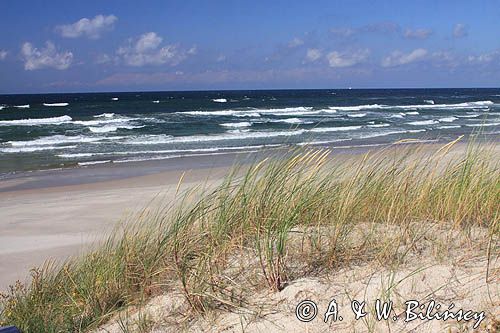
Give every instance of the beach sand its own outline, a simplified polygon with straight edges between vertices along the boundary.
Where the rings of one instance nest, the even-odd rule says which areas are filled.
[[[179,180],[184,172],[183,187],[190,187],[203,182],[212,182],[222,177],[230,166],[220,166],[221,162],[207,158],[191,159],[193,168],[161,171],[156,164],[144,164],[122,167],[114,170],[108,166],[31,173],[22,177],[0,181],[0,291],[18,280],[24,281],[30,269],[41,264],[48,259],[63,260],[69,256],[76,255],[88,249],[89,245],[109,234],[115,225],[146,206],[154,197],[161,195],[164,200],[169,200],[175,192]],[[108,180],[110,171],[114,171],[111,176],[121,179]],[[137,176],[136,174],[149,174]],[[71,182],[75,184],[66,185]]]

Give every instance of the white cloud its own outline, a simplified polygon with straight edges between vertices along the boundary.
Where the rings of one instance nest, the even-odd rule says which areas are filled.
[[[300,46],[304,44],[304,41],[298,38],[296,38],[292,39],[288,44],[288,47],[291,48],[295,48]]]
[[[306,60],[310,62],[314,62],[321,58],[322,54],[322,52],[318,49],[314,49],[314,48],[312,49],[308,49],[306,53]]]
[[[154,32],[148,32],[135,39],[129,39],[127,46],[121,47],[117,50],[117,55],[123,60],[126,65],[139,67],[146,65],[154,65],[169,64],[173,66],[176,65],[186,58],[186,54],[192,54],[196,53],[196,48],[192,48],[187,51],[180,50],[176,45],[166,45],[161,48],[161,45],[163,38]]]
[[[8,54],[8,52],[4,50],[0,50],[0,61],[5,60]]]
[[[21,52],[25,62],[24,66],[25,70],[35,70],[45,68],[54,68],[60,70],[64,70],[70,67],[73,60],[73,56],[72,52],[66,51],[57,52],[55,45],[49,41],[45,43],[45,48],[38,49],[28,42],[27,42],[22,45]]]
[[[106,16],[102,15],[96,15],[93,19],[83,18],[76,22],[72,24],[56,26],[56,30],[64,37],[71,38],[75,38],[83,36],[93,39],[99,38],[101,34],[105,31],[112,29],[115,23],[119,19],[113,15]]]
[[[328,53],[326,57],[329,63],[329,66],[334,68],[349,67],[355,65],[364,61],[368,58],[369,52],[368,48],[363,50],[359,50],[352,52],[343,52],[343,53],[335,51]]]
[[[490,63],[499,59],[500,59],[500,50],[496,50],[491,52],[485,53],[475,56],[472,55],[468,57],[468,61],[471,63],[481,64],[485,64]]]
[[[464,37],[468,35],[468,29],[466,25],[461,23],[459,23],[455,25],[453,31],[453,35],[455,38],[459,38]]]
[[[419,61],[423,59],[427,56],[428,52],[426,49],[418,48],[409,53],[403,53],[399,51],[394,51],[388,56],[383,59],[381,63],[383,67],[391,67],[408,64],[414,62]]]
[[[431,29],[414,29],[416,30],[407,29],[404,34],[405,39],[406,38],[413,39],[425,39],[429,37],[433,32]]]

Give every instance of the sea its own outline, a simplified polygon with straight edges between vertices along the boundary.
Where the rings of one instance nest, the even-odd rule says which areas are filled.
[[[384,145],[408,139],[412,142],[435,142],[451,140],[463,135],[478,135],[489,140],[498,140],[500,131],[500,89],[326,89],[322,90],[274,90],[90,93],[14,95],[0,95],[0,175],[23,171],[91,166],[98,164],[174,159],[188,156],[244,153],[276,148],[309,145],[343,148],[347,147]]]

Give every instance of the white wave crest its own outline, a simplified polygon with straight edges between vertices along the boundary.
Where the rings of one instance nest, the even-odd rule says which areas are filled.
[[[252,125],[250,122],[240,122],[236,123],[225,123],[219,124],[224,127],[239,128],[244,127],[248,127]]]
[[[467,124],[464,126],[471,127],[484,127],[499,126],[500,124],[500,122],[497,122],[493,123],[488,123],[472,124]]]
[[[92,153],[72,153],[58,154],[57,157],[69,159],[90,157],[97,156],[113,156],[111,155],[120,156],[138,155],[151,154],[171,154],[204,152],[208,152],[231,151],[242,150],[242,151],[251,149],[272,148],[281,147],[281,144],[270,144],[266,145],[253,145],[243,146],[221,147],[202,148],[186,149],[153,150],[127,151],[94,152]]]
[[[420,121],[408,122],[407,124],[414,126],[426,125],[430,125],[438,123],[437,121],[433,120],[424,120]]]
[[[84,120],[72,121],[73,125],[74,124],[85,126],[108,125],[106,124],[122,124],[127,123],[131,121],[138,120],[138,118],[112,118],[112,119],[104,117],[101,117],[95,120]],[[106,118],[104,119],[101,118]]]
[[[15,105],[14,108],[23,109],[29,109],[30,107],[30,105],[28,104],[24,105]]]
[[[43,103],[44,106],[49,107],[64,107],[69,105],[69,103],[64,102],[62,103]]]
[[[0,152],[3,153],[27,153],[40,151],[51,150],[70,149],[78,147],[76,146],[66,146],[62,147],[54,146],[43,146],[41,147],[27,147],[7,148],[0,148]]]
[[[386,123],[382,123],[380,124],[372,124],[368,125],[368,127],[379,128],[384,127],[388,127],[391,125]]]
[[[444,126],[440,126],[436,127],[438,129],[450,129],[461,128],[461,126],[459,125],[448,125]]]
[[[103,133],[114,132],[118,130],[119,129],[135,129],[145,127],[143,124],[143,126],[123,125],[113,126],[115,125],[104,125],[106,126],[98,127],[89,127],[89,130],[94,133]]]
[[[273,131],[251,132],[243,132],[241,131],[222,134],[208,135],[198,135],[175,137],[167,135],[153,135],[137,137],[124,142],[125,144],[138,145],[149,145],[160,144],[181,143],[206,142],[214,141],[237,140],[249,139],[266,138],[285,136],[293,136],[305,133],[305,130],[294,130],[292,131]]]
[[[355,118],[365,117],[368,114],[366,113],[357,113],[355,114],[348,114],[348,117]]]
[[[463,118],[476,118],[480,116],[480,114],[468,114],[466,115],[456,115],[456,117]]]
[[[222,103],[226,103],[227,101],[228,100],[224,98],[221,98],[217,99],[212,99],[213,102]]]
[[[377,104],[369,104],[367,105],[347,106],[333,106],[329,107],[329,109],[339,111],[357,111],[373,109],[382,109],[387,107],[389,106]]]
[[[123,137],[96,137],[76,136],[55,135],[51,136],[45,137],[28,141],[12,141],[6,142],[13,147],[27,147],[51,145],[59,145],[81,143],[88,143],[97,142],[105,140],[111,140],[120,139]]]
[[[438,119],[439,122],[452,122],[458,119],[457,117],[451,116],[450,117],[446,117]]]
[[[70,116],[64,115],[65,116],[46,118],[23,119],[15,120],[8,120],[0,121],[0,126],[26,126],[49,125],[57,125],[67,123],[72,121],[72,118]]]
[[[287,118],[285,119],[274,119],[269,121],[271,122],[278,123],[297,124],[310,124],[314,123],[313,121],[309,121],[297,118]]]
[[[101,114],[93,116],[95,118],[113,118],[115,115],[115,113],[104,113],[102,114]]]

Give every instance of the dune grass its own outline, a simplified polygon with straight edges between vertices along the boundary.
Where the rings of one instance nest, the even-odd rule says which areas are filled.
[[[346,159],[331,157],[328,150],[306,149],[288,152],[276,158],[270,158],[242,168],[235,168],[219,186],[206,189],[199,187],[176,195],[176,205],[166,203],[143,211],[124,227],[117,230],[105,243],[89,254],[57,266],[48,264],[31,272],[31,282],[26,285],[17,282],[1,299],[0,323],[16,325],[26,332],[66,332],[90,330],[103,324],[121,309],[147,301],[153,296],[175,290],[181,290],[192,313],[205,314],[214,309],[246,308],[251,290],[264,287],[276,292],[282,290],[293,279],[366,261],[377,261],[384,265],[399,265],[422,239],[421,230],[433,224],[465,234],[476,228],[486,231],[483,249],[490,255],[498,250],[499,232],[500,175],[497,152],[485,146],[473,145],[456,151],[454,141],[444,146],[428,148],[413,145],[403,148],[382,150]]]

